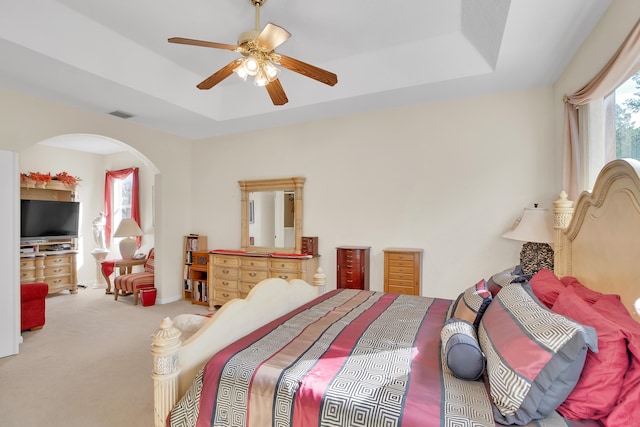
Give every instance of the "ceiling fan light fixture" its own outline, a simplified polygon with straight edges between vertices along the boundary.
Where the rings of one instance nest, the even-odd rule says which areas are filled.
[[[266,61],[263,68],[269,82],[270,82],[278,78],[280,72],[279,68],[274,65],[271,61]]]
[[[247,56],[249,57],[245,58],[242,65],[248,75],[255,76],[258,72],[260,68],[260,66],[259,62],[256,58],[252,56]]]
[[[242,62],[240,62],[240,63],[237,67],[233,69],[233,72],[242,80],[246,82],[248,74],[247,73],[245,68],[244,67]]]
[[[254,85],[257,86],[265,86],[270,82],[263,68],[261,68],[258,72],[254,78]]]

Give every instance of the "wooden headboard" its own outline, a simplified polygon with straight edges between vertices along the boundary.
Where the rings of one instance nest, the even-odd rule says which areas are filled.
[[[608,163],[599,174],[592,192],[583,192],[578,199],[575,208],[571,208],[564,195],[555,203],[554,214],[554,226],[556,233],[554,269],[558,276],[574,276],[587,287],[605,293],[619,294],[623,302],[636,321],[640,322],[640,162],[632,159],[619,159]]]

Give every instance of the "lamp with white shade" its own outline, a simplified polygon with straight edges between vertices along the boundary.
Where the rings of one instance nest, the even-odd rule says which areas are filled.
[[[114,237],[123,237],[119,244],[120,253],[122,258],[126,260],[133,259],[137,247],[137,243],[135,237],[144,235],[144,233],[134,219],[126,218],[121,221],[114,234]]]
[[[523,214],[502,237],[525,242],[520,253],[520,263],[523,274],[534,274],[543,269],[553,270],[554,251],[550,244],[554,242],[553,219],[551,213],[548,209],[539,208],[536,203],[533,208],[525,208]]]

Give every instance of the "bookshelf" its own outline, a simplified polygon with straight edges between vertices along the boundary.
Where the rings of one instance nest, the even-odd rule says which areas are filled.
[[[208,258],[207,237],[196,234],[191,234],[184,237],[183,250],[183,299],[188,300],[195,304],[208,305],[207,267]]]

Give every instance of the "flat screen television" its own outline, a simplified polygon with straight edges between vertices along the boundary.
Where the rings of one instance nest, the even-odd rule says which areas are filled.
[[[21,221],[20,225],[21,231],[21,241],[52,239],[70,238],[74,238],[78,237],[80,206],[79,202],[41,200],[23,200],[21,202]]]

